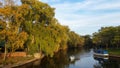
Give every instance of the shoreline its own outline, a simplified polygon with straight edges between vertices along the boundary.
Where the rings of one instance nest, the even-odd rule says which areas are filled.
[[[20,62],[11,66],[11,68],[18,67],[29,63],[33,62],[37,60],[41,60],[40,59],[34,58],[32,59],[24,62]]]
[[[120,58],[120,49],[108,49],[109,53],[109,57],[112,58]]]
[[[28,64],[35,61],[40,60],[45,57],[43,56],[39,58],[35,58],[35,56],[33,59],[27,60],[23,62],[23,61],[18,62],[14,64],[3,65],[2,63],[0,66],[0,68],[14,68],[25,65],[26,64]]]
[[[110,54],[109,57],[114,58],[120,58],[120,55],[116,55]]]

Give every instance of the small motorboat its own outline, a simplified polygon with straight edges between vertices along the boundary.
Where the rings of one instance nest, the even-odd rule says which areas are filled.
[[[101,56],[105,57],[109,56],[108,51],[107,50],[99,49],[94,51],[94,56]]]

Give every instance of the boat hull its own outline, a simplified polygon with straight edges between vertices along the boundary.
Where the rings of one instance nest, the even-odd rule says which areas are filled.
[[[107,57],[110,55],[108,54],[104,54],[94,53],[94,56],[98,56]]]

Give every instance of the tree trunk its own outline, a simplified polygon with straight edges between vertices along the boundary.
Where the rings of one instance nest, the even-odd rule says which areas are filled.
[[[108,44],[106,44],[106,49],[108,49]]]
[[[6,61],[7,51],[6,43],[5,45],[4,56],[3,61],[5,62]]]

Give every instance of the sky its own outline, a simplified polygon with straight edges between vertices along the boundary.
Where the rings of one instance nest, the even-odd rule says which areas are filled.
[[[41,0],[42,2],[47,3],[52,7],[56,8],[55,11],[55,16],[62,25],[66,25],[69,26],[70,29],[81,35],[91,34],[98,31],[101,27],[112,26],[116,26],[120,25],[120,0]]]

